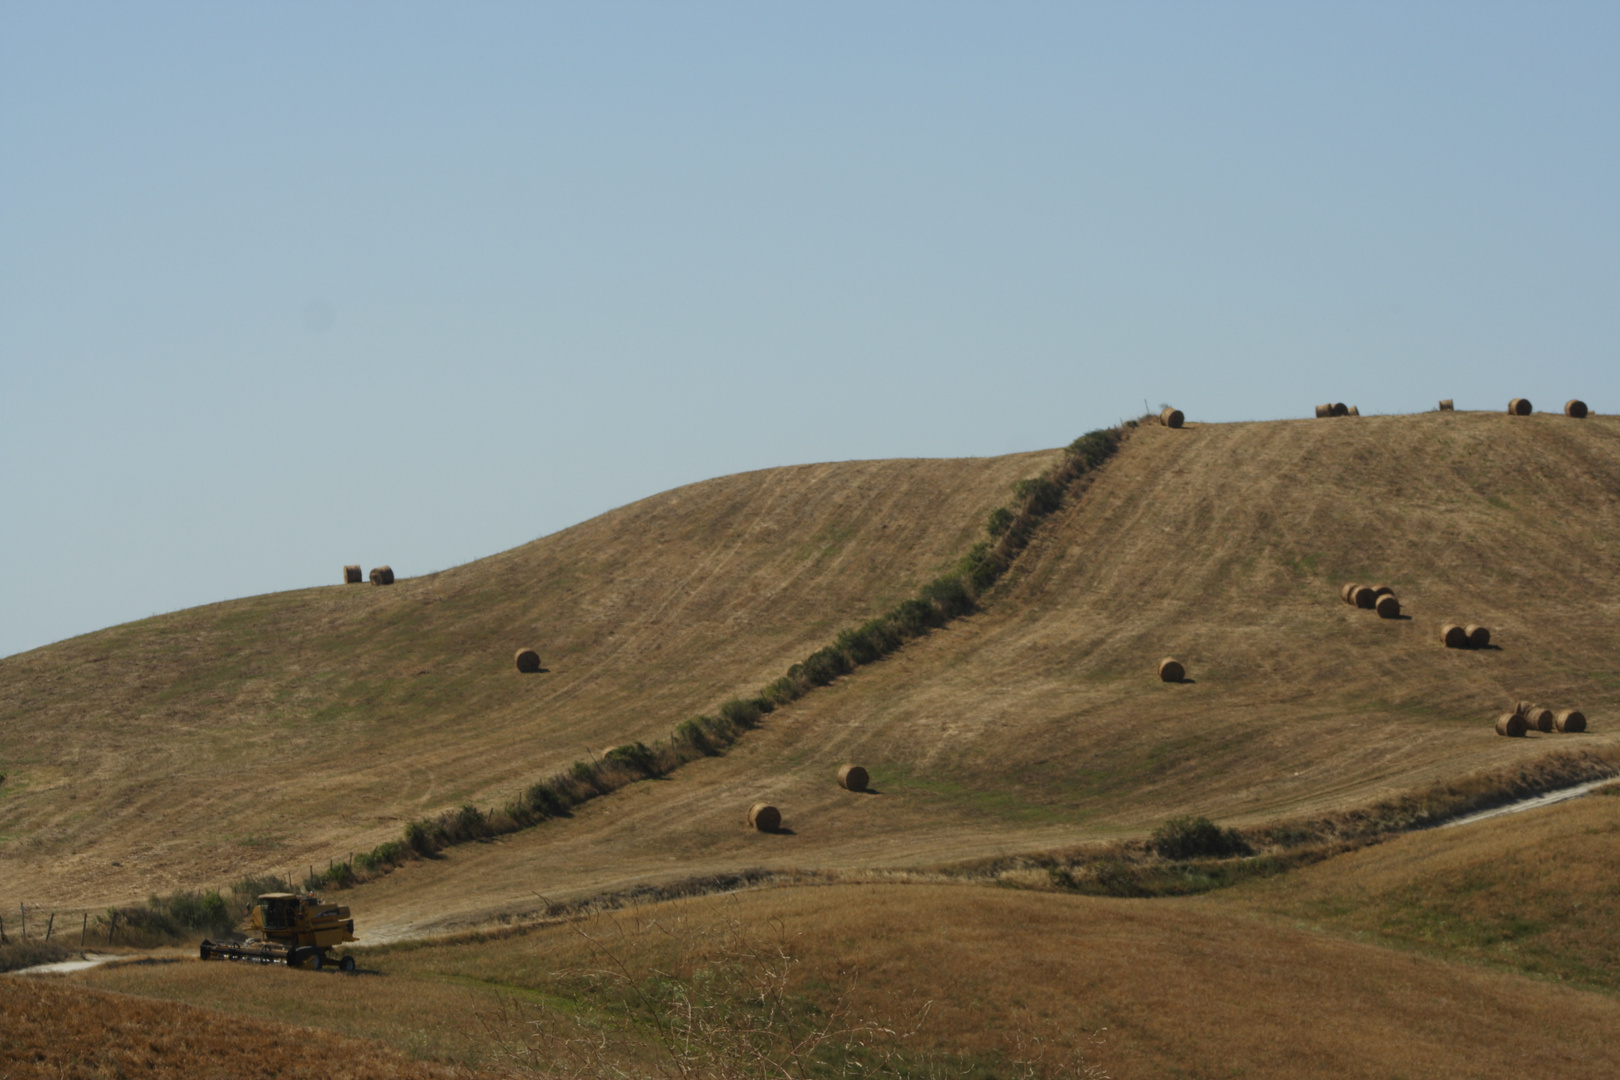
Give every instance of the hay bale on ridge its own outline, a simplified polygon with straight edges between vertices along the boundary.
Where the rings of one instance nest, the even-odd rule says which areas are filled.
[[[869,783],[868,771],[859,765],[845,764],[838,770],[837,778],[841,787],[852,792],[861,792],[865,791]]]
[[[1438,405],[1439,411],[1454,411],[1453,399],[1441,399]]]
[[[538,673],[541,668],[541,658],[536,650],[528,648],[517,650],[514,658],[515,666],[520,673]]]
[[[748,823],[757,830],[763,832],[774,832],[780,828],[781,816],[777,808],[764,802],[758,802],[752,805],[748,813]]]
[[[1354,604],[1359,608],[1371,610],[1375,608],[1378,596],[1373,588],[1366,586],[1357,586],[1352,595]]]
[[[1376,598],[1375,610],[1380,618],[1391,619],[1399,617],[1401,613],[1400,603],[1393,593],[1386,593]]]
[[[389,566],[385,565],[373,569],[369,575],[371,583],[375,585],[392,585],[395,580],[394,574]]]
[[[1166,406],[1161,412],[1160,419],[1162,425],[1170,428],[1177,429],[1182,428],[1184,421],[1183,411]]]
[[[1523,737],[1526,733],[1527,728],[1525,719],[1517,713],[1504,713],[1497,720],[1495,726],[1498,735],[1509,737]]]
[[[1346,415],[1360,417],[1359,408],[1353,405],[1348,408]]]
[[[1567,733],[1577,733],[1586,731],[1586,719],[1583,713],[1575,709],[1569,709],[1558,712],[1555,716],[1554,727],[1556,731]]]
[[[354,565],[347,565],[343,568],[345,584],[363,583],[362,567],[356,564]]]
[[[1185,669],[1183,664],[1174,658],[1167,657],[1160,660],[1157,666],[1157,672],[1160,679],[1165,682],[1182,682],[1185,678]]]
[[[1586,418],[1588,414],[1588,407],[1584,402],[1578,399],[1571,399],[1565,406],[1564,413],[1567,417],[1581,419]]]
[[[1511,415],[1522,416],[1527,416],[1531,414],[1532,410],[1532,403],[1527,399],[1515,398],[1510,401],[1507,412]]]
[[[1482,649],[1489,645],[1491,638],[1491,633],[1489,629],[1483,626],[1475,624],[1470,624],[1465,627],[1469,648]]]
[[[1349,408],[1345,403],[1339,402],[1332,405],[1332,415],[1336,417],[1341,417],[1349,415]]]
[[[1542,732],[1553,732],[1555,724],[1555,716],[1551,709],[1539,706],[1534,706],[1522,715],[1528,728]]]
[[[1440,630],[1441,640],[1446,648],[1455,649],[1462,649],[1467,647],[1469,643],[1468,634],[1462,626],[1455,624],[1444,624]]]

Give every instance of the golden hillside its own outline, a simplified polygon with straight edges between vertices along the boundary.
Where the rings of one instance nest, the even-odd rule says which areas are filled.
[[[1433,780],[1557,751],[1616,747],[1615,613],[1620,609],[1620,423],[1464,413],[1138,429],[1087,490],[1052,517],[983,610],[775,713],[731,752],[585,805],[575,816],[401,869],[351,895],[371,934],[384,937],[533,911],[539,901],[747,867],[872,871],[923,866],[1143,832],[1170,814],[1191,811],[1245,823],[1337,810]],[[673,491],[503,555],[385,589],[337,586],[198,609],[73,640],[0,663],[7,780],[0,830],[35,902],[92,903],[329,859],[397,834],[402,819],[472,800],[492,806],[549,771],[615,742],[664,736],[679,719],[764,683],[846,626],[895,602],[980,535],[985,513],[1054,454],[979,461],[856,463],[754,473]],[[1490,734],[1491,715],[1513,697],[1581,706],[1594,721],[1591,734],[1505,741]],[[1340,582],[1390,583],[1410,618],[1387,621],[1338,601]],[[1454,619],[1490,625],[1498,648],[1464,653],[1439,647],[1437,624]],[[788,832],[763,836],[741,827],[741,813],[758,797],[782,807]],[[830,782],[841,760],[866,763],[879,794],[853,797]],[[511,670],[512,648],[537,641],[551,673],[524,679]],[[1152,664],[1167,653],[1187,661],[1191,683],[1158,683]]]

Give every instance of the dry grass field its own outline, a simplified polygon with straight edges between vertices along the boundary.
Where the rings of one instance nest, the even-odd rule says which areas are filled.
[[[328,1031],[293,1026],[205,1008],[89,989],[53,978],[0,978],[0,1080],[110,1080],[114,1078],[149,1078],[153,1080],[380,1080],[455,1076],[456,1069],[419,1061],[375,1042],[343,1038]]]
[[[614,743],[665,736],[674,724],[770,679],[838,631],[902,599],[967,546],[1014,481],[1040,471],[1055,455],[1043,452],[988,460],[856,462],[751,472],[676,489],[494,557],[385,588],[341,585],[222,603],[128,624],[0,660],[0,857],[6,867],[4,896],[45,906],[104,905],[271,869],[283,871],[397,838],[405,820],[470,800],[499,804],[526,784]],[[530,644],[539,650],[548,673],[523,677],[513,668],[514,651]],[[350,555],[333,553],[333,579]]]
[[[1439,956],[1455,957],[1620,995],[1620,784],[1595,795],[1552,807],[1471,824],[1410,834],[1283,876],[1238,887],[1223,896],[1221,902],[1285,918],[1298,925],[1324,929]]]
[[[1453,413],[1138,429],[1092,483],[1050,518],[980,610],[771,714],[730,751],[584,804],[571,817],[413,862],[342,894],[367,949],[359,978],[192,962],[93,970],[72,981],[380,1040],[414,1057],[490,1070],[525,1009],[603,1021],[620,1000],[579,982],[591,944],[640,927],[609,950],[640,973],[689,963],[671,943],[784,927],[794,943],[793,1023],[826,1013],[843,988],[863,1015],[903,1018],[929,1004],[909,1065],[1015,1078],[1035,1045],[1054,1055],[1080,1043],[1090,1062],[1120,1076],[1611,1076],[1620,1064],[1620,964],[1613,924],[1620,799],[1609,797],[1397,838],[1284,875],[1196,898],[1134,901],[929,882],[941,868],[1141,837],[1171,815],[1200,814],[1245,827],[1332,815],[1472,773],[1540,768],[1555,754],[1611,771],[1620,758],[1620,420]],[[404,821],[469,802],[496,807],[533,781],[618,742],[663,738],[677,722],[763,684],[847,627],[909,595],[982,535],[986,513],[1058,457],[1055,451],[987,460],[851,463],[749,473],[674,490],[498,556],[386,588],[333,586],[162,615],[0,661],[0,908],[72,911],[317,864],[398,836]],[[567,901],[752,870],[840,883],[652,904],[615,916],[432,944],[421,935],[523,925]],[[1497,738],[1492,717],[1517,698],[1586,711],[1588,734]],[[1391,584],[1405,615],[1389,621],[1339,602],[1340,583]],[[1444,650],[1436,631],[1450,620],[1490,626],[1492,649]],[[784,829],[762,835],[742,822],[755,799],[781,807]],[[850,794],[832,781],[845,760],[868,767],[873,791]],[[1167,654],[1187,663],[1188,682],[1160,683],[1153,664]],[[511,654],[535,645],[549,671],[519,676]],[[647,1032],[632,1025],[623,1063],[647,1064]]]
[[[350,895],[366,932],[390,936],[532,912],[542,901],[745,867],[863,869],[925,866],[1142,832],[1172,813],[1199,812],[1237,823],[1330,812],[1438,779],[1562,750],[1620,748],[1614,618],[1620,610],[1620,422],[1462,413],[1139,429],[1086,493],[1049,521],[983,611],[772,715],[734,751],[588,805],[573,818],[407,867]],[[37,905],[93,905],[336,858],[397,834],[403,819],[473,800],[496,806],[527,782],[618,741],[655,738],[683,717],[762,684],[843,627],[895,601],[981,534],[984,514],[1052,454],[978,461],[855,463],[754,473],[682,488],[493,558],[386,589],[339,586],[228,603],[116,628],[0,661],[7,782],[0,795],[0,855],[23,897]],[[1518,696],[1587,710],[1591,733],[1506,741],[1488,733],[1491,715]],[[1393,584],[1409,617],[1390,622],[1338,602],[1337,586],[1349,578]],[[1437,624],[1454,619],[1492,626],[1494,648],[1463,653],[1438,646]],[[787,831],[763,836],[740,827],[742,812],[758,797],[783,807]],[[878,794],[851,796],[830,781],[842,760],[866,764]],[[510,665],[514,645],[538,644],[550,673],[520,677]],[[1158,683],[1152,663],[1172,652],[1189,663],[1189,683]]]
[[[815,1022],[843,999],[855,1019],[876,1019],[906,1030],[927,1014],[904,1049],[915,1075],[942,1064],[976,1077],[1021,1075],[1017,1062],[1041,1057],[1049,1075],[1075,1050],[1112,1077],[1608,1077],[1620,1069],[1620,999],[1469,964],[1442,961],[1250,914],[1217,899],[1131,901],[967,886],[872,885],[773,889],[660,904],[492,939],[371,949],[357,978],[220,964],[138,966],[88,973],[83,980],[135,994],[221,1004],[262,1017],[321,1025],[485,1069],[501,1065],[496,1036],[512,1037],[534,1018],[596,1030],[617,1012],[624,984],[580,977],[622,963],[637,986],[658,970],[683,978],[741,937],[769,953],[779,941],[794,958],[789,997],[803,1003],[794,1022]],[[616,1045],[645,1050],[647,1033],[633,1024],[613,1037]]]

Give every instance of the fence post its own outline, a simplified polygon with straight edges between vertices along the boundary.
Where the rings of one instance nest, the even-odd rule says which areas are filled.
[[[81,929],[81,950],[84,948],[87,931],[88,913],[84,912],[83,921]]]
[[[27,941],[26,924],[26,909],[24,904],[20,903],[19,905],[21,916],[21,934],[22,940]]]
[[[114,931],[118,914],[115,908],[111,913],[108,932],[107,941],[108,946],[112,945]]]
[[[47,930],[45,937],[46,941],[50,940],[54,924],[54,910],[50,916],[48,921]]]
[[[0,917],[0,944],[9,944],[9,942],[5,935],[3,924],[3,917]]]

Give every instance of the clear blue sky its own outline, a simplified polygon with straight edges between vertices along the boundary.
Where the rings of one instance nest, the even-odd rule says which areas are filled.
[[[1326,399],[1380,412],[1503,406],[1511,395],[1620,412],[1620,4],[1236,4],[77,4],[12,2],[0,7],[0,655],[194,603],[336,581],[348,561],[415,575],[505,549],[656,491],[720,474],[788,463],[871,457],[987,455],[1048,446],[1169,401],[1202,421],[1299,416]]]

